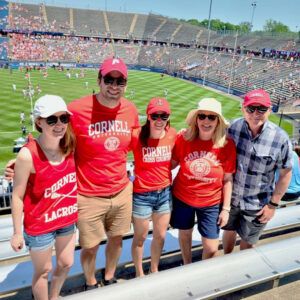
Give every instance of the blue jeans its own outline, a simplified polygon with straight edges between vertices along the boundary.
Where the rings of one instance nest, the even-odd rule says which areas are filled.
[[[172,205],[172,196],[170,186],[158,191],[154,191],[141,193],[133,193],[133,216],[137,218],[147,219],[151,217],[152,213],[170,213]]]
[[[43,234],[35,236],[29,235],[24,231],[23,236],[24,234],[24,237],[25,243],[29,250],[40,251],[45,250],[49,248],[52,248],[55,242],[56,237],[66,236],[75,233],[76,229],[75,223],[71,225],[67,226],[48,233]]]

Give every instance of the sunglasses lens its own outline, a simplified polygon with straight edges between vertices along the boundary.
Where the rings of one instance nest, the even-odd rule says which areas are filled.
[[[58,117],[54,115],[50,116],[46,118],[46,122],[49,126],[53,126],[57,123],[58,119]]]
[[[261,107],[257,107],[258,112],[263,113],[264,113],[269,109],[267,107],[259,106]]]
[[[210,121],[215,121],[217,117],[216,115],[209,115],[207,116]]]
[[[249,106],[247,106],[246,109],[247,112],[250,113],[254,113],[255,109],[255,107]]]
[[[62,123],[65,124],[69,123],[70,119],[70,116],[67,114],[63,114],[65,115],[61,115],[59,118]]]
[[[201,121],[202,120],[206,119],[206,115],[204,114],[199,114],[198,117]]]
[[[111,77],[106,76],[106,77],[103,78],[105,85],[112,85],[114,81],[115,80]]]
[[[121,77],[122,78],[118,78],[116,81],[118,86],[125,86],[127,81],[125,80],[127,79],[125,79]]]
[[[168,120],[169,116],[170,115],[164,114],[163,114],[160,116],[161,120],[165,121]]]

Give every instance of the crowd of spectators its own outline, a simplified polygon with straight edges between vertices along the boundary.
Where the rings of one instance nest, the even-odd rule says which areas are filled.
[[[239,54],[235,53],[229,53],[225,50],[206,53],[205,49],[189,49],[177,47],[171,47],[166,44],[160,45],[153,43],[137,43],[120,40],[114,43],[107,39],[69,36],[41,35],[32,35],[16,33],[11,33],[9,37],[9,43],[5,40],[0,44],[1,48],[6,50],[12,60],[25,60],[46,62],[51,61],[86,63],[97,63],[110,54],[125,57],[127,64],[137,64],[149,67],[161,67],[171,74],[181,74],[186,77],[204,78],[207,80],[226,87],[230,83],[232,88],[245,92],[257,88],[265,88],[272,94],[276,95],[275,100],[282,104],[290,104],[300,97],[300,67],[297,61],[272,58],[257,57],[251,52]]]
[[[265,49],[261,52],[249,51],[238,45],[235,52],[228,44],[220,42],[222,46],[217,46],[215,41],[211,41],[212,46],[208,53],[205,46],[195,45],[191,48],[154,41],[113,40],[109,38],[75,36],[76,23],[72,29],[68,19],[64,24],[51,17],[48,23],[44,3],[38,6],[10,3],[9,28],[14,29],[16,33],[10,33],[6,39],[0,40],[0,53],[3,60],[6,54],[11,60],[25,60],[46,62],[53,61],[87,63],[99,63],[105,56],[112,55],[125,57],[128,64],[137,64],[145,66],[162,68],[171,74],[179,74],[186,77],[195,77],[204,79],[223,86],[229,86],[243,92],[260,87],[265,88],[272,94],[277,94],[277,101],[283,104],[292,102],[300,97],[300,75],[298,59],[296,41],[288,41],[282,42],[280,50]],[[71,35],[59,35],[53,34],[63,30],[67,32],[73,30]],[[101,29],[94,28],[90,33],[99,33]],[[33,31],[43,31],[39,34],[28,34]],[[89,25],[85,25],[85,32]],[[21,33],[23,29],[27,33]]]

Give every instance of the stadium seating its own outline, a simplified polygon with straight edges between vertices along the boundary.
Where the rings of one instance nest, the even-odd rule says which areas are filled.
[[[30,261],[15,263],[16,262],[10,263],[7,262],[0,267],[0,295],[8,292],[14,290],[30,286],[33,269]],[[274,217],[267,225],[264,232],[269,233],[275,231],[287,229],[296,227],[300,225],[299,212],[300,214],[300,205],[296,205],[289,207],[278,209]],[[163,251],[164,254],[171,253],[179,250],[178,237],[178,230],[169,229],[167,233],[165,245]],[[132,232],[128,234],[128,238],[124,240],[124,244],[122,253],[119,264],[120,266],[129,263],[131,260],[130,252]],[[70,272],[69,277],[75,276],[81,274],[82,270],[80,264],[79,251],[75,251],[75,262]],[[196,227],[193,234],[193,247],[201,245],[201,238]],[[150,245],[152,238],[151,233],[147,238],[145,245],[144,256],[145,258],[150,256]],[[105,250],[105,246],[99,248],[98,257],[104,257]],[[104,268],[104,261],[97,260],[97,269],[101,269]],[[10,220],[7,221],[1,229],[9,227]],[[0,251],[5,252],[8,248],[1,246]],[[24,252],[20,256],[29,255]],[[12,253],[8,257],[13,258]],[[55,259],[53,256],[53,263]],[[7,230],[3,230],[4,233]],[[0,245],[6,245],[4,243]],[[4,254],[2,253],[2,259]]]
[[[66,299],[75,300],[87,299],[92,300],[101,298],[109,300],[118,299],[121,294],[123,300],[141,299],[145,300],[162,299],[168,300],[195,299],[212,299],[252,286],[269,281],[278,281],[282,278],[300,271],[299,257],[300,237],[297,237],[275,242],[239,252],[226,255],[167,270],[148,276],[123,282],[116,285],[81,293],[73,294],[64,298]]]
[[[5,37],[0,37],[0,60],[7,60],[8,49],[8,45],[9,39]]]
[[[62,8],[62,7],[58,9],[55,7],[48,6],[46,7],[45,5],[45,8],[49,31],[56,32],[58,32],[69,33],[71,28],[70,27],[70,9],[68,8]]]

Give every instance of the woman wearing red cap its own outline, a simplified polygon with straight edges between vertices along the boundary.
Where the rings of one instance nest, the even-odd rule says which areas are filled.
[[[62,286],[74,259],[75,235],[77,216],[77,182],[73,155],[75,140],[69,124],[70,114],[64,101],[60,96],[46,95],[37,100],[34,109],[34,120],[36,128],[40,133],[37,139],[31,138],[18,154],[15,164],[14,186],[12,198],[12,213],[14,233],[11,239],[11,246],[16,251],[20,251],[25,243],[29,250],[34,268],[34,273],[32,281],[32,291],[35,299],[58,299]],[[52,268],[52,249],[55,244],[57,265],[52,274],[50,293],[48,296],[48,276]],[[22,218],[24,210],[24,231],[22,234]]]
[[[170,127],[170,109],[169,104],[166,99],[160,98],[152,98],[147,107],[147,121],[142,127],[134,132],[132,140],[132,145],[135,161],[135,179],[133,185],[133,212],[134,236],[132,246],[132,255],[136,270],[136,277],[144,276],[142,263],[144,242],[147,237],[150,219],[152,219],[153,225],[153,239],[151,245],[151,262],[150,273],[158,272],[159,261],[164,242],[165,237],[170,218],[171,204],[171,193],[170,189],[171,181],[171,164],[172,150],[175,142],[176,132],[174,128]]]
[[[206,98],[201,100],[198,104],[198,108],[190,111],[187,117],[186,121],[189,126],[187,130],[177,138],[173,153],[173,161],[181,166],[173,184],[173,207],[171,221],[171,225],[175,228],[179,229],[179,240],[184,263],[185,264],[191,263],[192,257],[192,234],[195,223],[195,215],[197,215],[198,230],[202,237],[202,242],[203,248],[202,259],[210,258],[217,255],[219,242],[219,233],[220,227],[226,225],[229,217],[231,194],[232,190],[232,175],[235,171],[235,167],[236,155],[235,146],[232,140],[226,138],[226,128],[228,123],[222,115],[221,104],[215,99]]]

